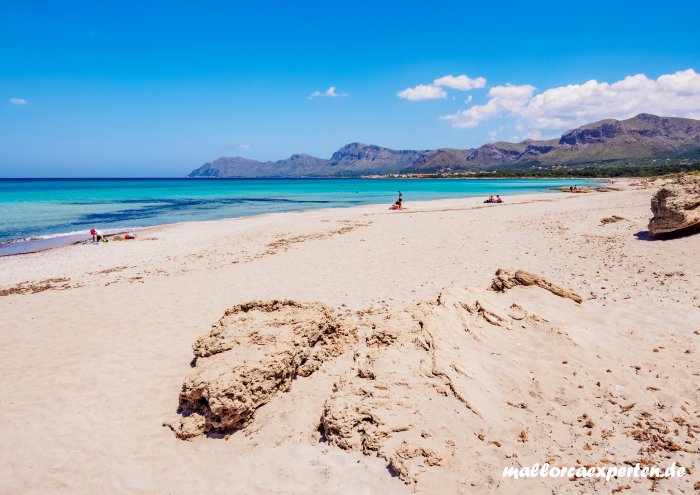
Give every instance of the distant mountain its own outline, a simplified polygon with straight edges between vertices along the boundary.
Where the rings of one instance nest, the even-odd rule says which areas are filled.
[[[358,143],[352,143],[343,147],[333,154],[328,164],[329,175],[355,175],[383,173],[396,173],[410,168],[429,151],[396,150]]]
[[[274,162],[261,162],[240,157],[221,157],[193,171],[188,177],[314,177],[355,176],[377,174],[453,172],[470,172],[537,167],[568,167],[592,165],[648,165],[665,160],[700,160],[700,120],[660,117],[648,114],[641,114],[626,120],[608,119],[582,126],[566,132],[558,139],[537,141],[529,140],[518,143],[499,142],[485,145],[475,149],[397,150],[358,143],[351,143],[341,148],[327,160],[303,154]]]
[[[297,154],[283,160],[262,162],[241,157],[221,157],[204,165],[190,173],[188,177],[229,178],[282,177],[302,177],[327,175],[328,160],[314,157],[306,154]]]
[[[564,133],[560,139],[556,148],[538,158],[541,165],[563,165],[567,166],[594,163],[649,163],[661,159],[700,159],[700,121],[682,118],[668,118],[647,114],[641,114],[629,119],[620,121],[609,119],[586,125]]]

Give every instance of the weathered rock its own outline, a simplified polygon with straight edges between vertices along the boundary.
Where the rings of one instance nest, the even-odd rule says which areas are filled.
[[[558,296],[571,299],[580,304],[583,300],[581,296],[568,289],[561,287],[550,282],[538,275],[522,270],[517,270],[514,275],[510,270],[499,268],[496,273],[496,277],[493,279],[491,288],[496,291],[502,292],[517,285],[530,286],[535,285],[547,290]]]
[[[357,345],[353,368],[335,383],[332,395],[325,402],[319,426],[328,444],[385,459],[391,470],[407,484],[417,484],[417,493],[459,493],[467,470],[474,469],[474,456],[486,448],[495,449],[508,439],[508,449],[522,453],[517,435],[532,421],[526,406],[503,407],[505,396],[514,404],[523,404],[541,390],[534,384],[543,354],[536,350],[553,343],[559,349],[571,349],[574,345],[566,334],[547,321],[531,317],[532,313],[514,302],[511,295],[471,289],[445,289],[435,302],[424,302],[411,309],[385,316],[377,315],[372,333],[368,333],[364,346]],[[502,469],[499,464],[482,463],[478,468],[487,473]],[[568,307],[568,301],[556,300],[551,303],[554,308]],[[506,423],[512,431],[507,434],[502,433]],[[484,443],[485,437],[498,446]],[[517,358],[510,353],[517,348]]]
[[[671,183],[665,185],[655,193],[651,200],[651,208],[653,215],[648,227],[651,234],[656,237],[672,234],[679,234],[692,231],[700,228],[700,175],[688,175],[677,179]]]
[[[517,492],[519,486],[507,484],[498,474],[504,465],[530,465],[550,458],[562,466],[597,462],[611,450],[620,459],[648,458],[655,464],[667,461],[670,452],[686,465],[692,465],[696,456],[697,410],[688,402],[658,409],[658,396],[646,393],[615,402],[606,390],[621,388],[608,378],[614,363],[620,365],[619,349],[600,345],[603,326],[579,326],[566,291],[529,272],[499,270],[494,284],[500,292],[471,288],[445,288],[436,300],[426,301],[392,314],[372,310],[358,316],[357,328],[348,328],[324,305],[285,301],[255,302],[235,307],[194,344],[197,365],[183,385],[181,418],[169,425],[178,437],[188,439],[211,431],[248,425],[256,407],[274,399],[279,402],[260,414],[245,436],[256,444],[277,445],[280,438],[305,438],[315,445],[321,433],[324,453],[331,446],[385,459],[387,467],[416,493],[463,493],[477,487],[479,493]],[[281,391],[289,390],[291,377],[311,372],[346,348],[347,353],[316,376],[297,384],[309,389],[323,382],[309,407],[299,408],[292,396],[273,398]],[[276,429],[281,422],[292,421],[289,407],[293,407],[302,430]],[[559,298],[538,290],[506,290],[517,285],[540,285]],[[552,491],[551,481],[541,480],[532,493]],[[626,375],[633,381],[640,369],[635,358]],[[574,479],[564,482],[578,493],[585,488]],[[331,396],[326,393],[329,378],[335,380]],[[584,308],[577,308],[580,315],[593,314]]]
[[[187,439],[210,431],[243,428],[250,422],[256,409],[271,400],[278,391],[288,391],[295,376],[309,376],[326,360],[340,355],[349,343],[356,339],[356,330],[338,319],[329,306],[319,303],[300,303],[293,301],[284,300],[267,302],[255,301],[233,307],[213,326],[210,332],[197,339],[193,345],[195,360],[194,368],[184,381],[180,395],[179,418],[167,424],[179,438]]]
[[[468,411],[455,397],[448,385],[450,378],[441,371],[434,370],[433,357],[434,351],[425,339],[429,336],[411,313],[404,312],[392,315],[390,319],[379,322],[377,330],[366,338],[366,347],[355,355],[355,368],[334,385],[334,393],[326,400],[321,418],[321,428],[328,443],[345,450],[356,450],[368,455],[377,455],[388,461],[393,471],[406,483],[414,483],[427,468],[445,465],[454,453],[454,443],[442,426],[442,419],[456,408]],[[392,335],[388,340],[378,336]]]

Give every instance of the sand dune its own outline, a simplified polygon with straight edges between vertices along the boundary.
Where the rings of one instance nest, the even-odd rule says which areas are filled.
[[[35,254],[0,258],[0,356],[2,411],[0,415],[0,491],[7,493],[465,493],[645,493],[653,487],[661,493],[693,493],[700,471],[700,360],[697,355],[700,339],[700,235],[653,242],[646,233],[652,190],[624,185],[621,191],[510,197],[504,205],[482,205],[477,198],[413,204],[404,212],[389,212],[381,206],[282,214],[148,229],[138,241],[68,247]],[[674,461],[693,471],[681,480],[636,480],[502,479],[503,467],[546,462],[565,465],[599,465],[643,461],[664,467]],[[193,411],[205,418],[182,441],[163,422],[175,425]],[[194,398],[217,397],[223,410]],[[220,413],[229,406],[238,413],[224,418]],[[288,301],[278,306],[247,301]],[[624,220],[600,222],[616,215]]]

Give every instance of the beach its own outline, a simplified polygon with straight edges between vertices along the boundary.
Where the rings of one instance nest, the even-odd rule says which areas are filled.
[[[138,231],[137,240],[61,247],[37,253],[0,257],[0,443],[0,491],[6,493],[584,493],[620,491],[627,493],[694,493],[700,478],[700,235],[657,241],[646,232],[654,188],[637,187],[625,179],[608,192],[529,194],[505,197],[505,204],[486,205],[481,197],[415,202],[405,196],[406,210],[388,211],[386,205],[368,205],[166,225]],[[307,376],[299,374],[259,405],[245,427],[234,432],[179,439],[167,425],[175,422],[184,378],[194,369],[192,344],[233,306],[259,299],[325,303],[351,334]],[[665,468],[674,461],[689,472],[679,479],[503,479],[503,468],[548,462],[554,465],[625,465],[641,461]],[[498,269],[526,271],[581,297],[580,303],[538,286],[523,284],[491,290]],[[357,426],[371,420],[372,431]]]
[[[0,256],[33,252],[70,244],[85,238],[85,233],[96,227],[108,234],[124,233],[143,228],[176,223],[257,216],[262,214],[389,203],[395,201],[399,189],[414,201],[487,196],[493,194],[512,195],[548,192],[554,187],[594,185],[600,182],[583,179],[427,179],[299,178],[277,179],[186,179],[180,178],[152,179],[0,179],[0,206],[4,214],[0,218]]]

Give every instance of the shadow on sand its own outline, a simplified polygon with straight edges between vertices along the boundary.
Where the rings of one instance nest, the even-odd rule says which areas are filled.
[[[634,234],[634,235],[638,240],[649,241],[653,241],[660,240],[653,237],[649,231],[640,231]]]
[[[649,231],[639,231],[633,235],[639,240],[648,241],[663,241],[677,239],[687,237],[700,233],[700,225],[695,225],[690,227],[683,229],[678,230],[674,232],[657,236],[652,236]]]

